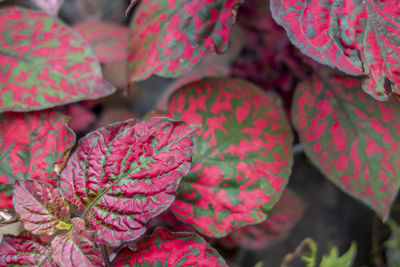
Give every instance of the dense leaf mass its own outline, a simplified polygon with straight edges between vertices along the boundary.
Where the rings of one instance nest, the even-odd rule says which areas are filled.
[[[400,187],[400,134],[400,107],[398,102],[393,99],[385,103],[377,101],[369,97],[360,90],[360,80],[347,77],[335,77],[328,81],[323,81],[317,78],[301,83],[296,90],[292,115],[293,123],[299,134],[300,140],[308,157],[331,180],[352,196],[362,201],[373,209],[383,218],[387,218],[392,204]]]
[[[400,21],[398,1],[354,0],[336,0],[330,1],[314,0],[308,1],[286,0],[270,0],[272,14],[276,21],[285,28],[291,41],[303,52],[317,61],[339,69],[349,74],[359,75],[364,74],[369,76],[363,83],[362,88],[377,99],[387,99],[392,92],[400,94]]]
[[[112,94],[114,89],[107,81],[103,80],[100,66],[90,48],[82,38],[59,20],[43,13],[16,7],[0,9],[0,36],[4,36],[0,40],[0,83],[2,87],[0,94],[0,112],[7,111],[22,111],[37,110],[87,99],[94,99]]]
[[[75,208],[84,212],[83,216],[87,221],[88,228],[97,242],[105,242],[111,245],[119,245],[122,241],[133,240],[144,234],[147,221],[169,207],[175,198],[175,192],[182,176],[189,171],[193,147],[192,137],[194,130],[194,126],[188,126],[181,122],[172,121],[165,118],[155,118],[139,122],[132,120],[114,124],[91,133],[80,140],[78,148],[71,156],[60,178],[60,191]]]
[[[131,81],[144,80],[154,73],[166,77],[175,77],[187,72],[199,62],[202,57],[213,51],[222,52],[227,50],[230,32],[235,16],[236,10],[240,1],[236,0],[217,0],[211,1],[201,0],[188,1],[184,0],[141,0],[140,5],[131,23],[132,28],[129,53],[129,77]]]
[[[210,266],[227,266],[225,262],[215,249],[214,249],[202,238],[196,234],[192,233],[173,233],[161,228],[160,228],[155,231],[151,237],[143,239],[138,243],[136,251],[132,251],[128,249],[123,250],[122,252],[113,262],[117,267],[128,266],[174,266],[178,267],[185,266]]]
[[[221,237],[242,226],[261,222],[266,218],[266,214],[279,199],[285,187],[292,166],[292,151],[291,147],[293,138],[289,124],[282,109],[280,100],[276,95],[266,93],[253,84],[239,79],[223,78],[208,78],[187,85],[175,92],[170,99],[168,115],[174,119],[202,125],[201,130],[196,132],[193,165],[190,173],[184,177],[179,188],[177,199],[173,204],[172,209],[179,219],[185,222],[193,224],[202,233],[212,236]]]

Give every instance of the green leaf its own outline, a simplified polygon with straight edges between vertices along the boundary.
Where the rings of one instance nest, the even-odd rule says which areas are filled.
[[[353,264],[356,254],[357,250],[357,246],[355,242],[352,242],[352,243],[348,251],[341,256],[339,256],[339,252],[337,247],[335,246],[333,247],[328,255],[323,255],[321,260],[320,267],[351,267]]]

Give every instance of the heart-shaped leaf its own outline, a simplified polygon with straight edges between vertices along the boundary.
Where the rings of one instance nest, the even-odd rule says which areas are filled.
[[[62,267],[95,266],[102,266],[102,260],[101,255],[99,250],[91,239],[89,233],[86,229],[84,220],[76,217],[71,220],[72,228],[69,232],[59,235],[54,238],[51,243],[52,253],[52,257],[57,264]]]
[[[168,0],[141,0],[138,8],[131,23],[132,30],[130,43],[128,64],[130,81],[144,80],[154,73],[166,77],[175,77],[187,72],[199,62],[202,57],[213,51],[222,52],[227,50],[231,27],[235,18],[235,12],[239,4],[240,0],[216,0],[212,1],[200,0],[189,1],[181,0],[172,2]]]
[[[365,74],[370,77],[362,85],[364,90],[378,99],[387,99],[392,92],[400,94],[400,17],[398,13],[398,1],[352,0],[341,0],[325,1],[313,0],[300,2],[296,0],[270,0],[270,6],[274,19],[285,28],[291,41],[305,54],[322,63],[339,69],[347,73],[356,75]]]
[[[0,111],[22,111],[37,110],[87,99],[94,99],[106,96],[114,92],[114,88],[102,78],[101,69],[92,51],[80,35],[73,31],[59,20],[43,13],[21,8],[12,7],[0,9],[0,60],[0,81],[2,88],[0,95]]]
[[[72,27],[85,38],[93,48],[98,59],[102,62],[123,61],[127,59],[127,54],[128,28],[116,24],[101,22],[85,22],[77,24]]]
[[[400,107],[394,98],[386,103],[379,102],[369,97],[360,90],[361,84],[359,80],[347,77],[335,77],[330,80],[323,81],[317,78],[310,80],[299,85],[296,91],[293,104],[292,117],[294,125],[298,132],[301,143],[307,155],[316,166],[332,181],[349,194],[362,201],[373,209],[384,219],[389,215],[391,205],[397,194],[400,184],[400,123]]]
[[[175,198],[175,192],[182,176],[189,171],[193,145],[192,137],[194,130],[194,126],[188,126],[181,122],[177,122],[164,118],[156,118],[146,121],[138,122],[131,120],[111,125],[91,133],[80,140],[78,149],[72,154],[60,179],[60,189],[64,196],[79,210],[84,210],[83,216],[87,222],[88,227],[97,242],[105,242],[117,246],[123,241],[134,240],[144,233],[147,221],[169,207]]]
[[[47,257],[50,251],[49,245],[37,238],[32,235],[28,234],[21,234],[17,237],[11,236],[5,236],[0,246],[0,266],[39,266],[42,262],[41,266],[46,267],[56,266],[54,262],[51,259]]]
[[[70,226],[67,222],[70,217],[69,207],[65,199],[51,186],[37,181],[20,181],[15,187],[13,200],[15,209],[19,215],[24,224],[25,229],[37,235],[53,235],[58,230],[68,229]]]
[[[67,156],[71,148],[75,142],[75,135],[66,125],[67,118],[60,113],[48,110],[26,113],[19,113],[9,112],[0,115],[0,189],[5,190],[6,199],[2,199],[0,208],[8,208],[12,206],[12,185],[18,180],[40,180],[45,182],[54,184],[56,179],[55,164],[63,162],[65,156]],[[57,167],[62,169],[62,164]]]
[[[304,205],[301,199],[295,193],[288,189],[286,189],[281,198],[274,207],[266,220],[259,224],[244,227],[232,233],[219,241],[228,246],[236,245],[248,249],[263,249],[274,244],[284,238],[289,232],[291,228],[295,225],[302,215],[304,211]]]
[[[219,255],[217,251],[210,246],[204,239],[196,234],[190,233],[173,233],[161,228],[155,230],[155,231],[151,237],[139,241],[136,251],[132,251],[128,249],[124,249],[120,255],[114,260],[113,264],[118,267],[127,266],[174,266],[178,267],[183,266],[227,266],[223,258]]]
[[[184,222],[192,224],[204,234],[216,237],[221,237],[240,227],[261,222],[267,217],[267,213],[279,199],[288,179],[292,164],[292,132],[289,124],[282,109],[280,100],[276,95],[266,93],[253,84],[239,79],[225,78],[208,78],[186,85],[174,93],[170,99],[168,113],[171,118],[189,123],[202,124],[202,129],[195,134],[195,149],[191,172],[182,179],[177,198],[171,208],[178,218]]]

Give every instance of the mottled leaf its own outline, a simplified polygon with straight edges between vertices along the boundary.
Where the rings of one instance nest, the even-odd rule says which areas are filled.
[[[60,7],[64,0],[33,0],[33,1],[37,6],[48,14],[54,16],[56,16]]]
[[[369,97],[360,90],[361,83],[357,79],[346,77],[335,77],[324,82],[317,78],[305,82],[299,85],[295,94],[292,118],[294,125],[298,132],[300,140],[307,155],[316,166],[332,181],[345,191],[357,199],[362,201],[377,212],[384,220],[389,214],[391,205],[400,186],[400,129],[400,107],[394,98],[386,103],[379,102]]]
[[[54,262],[50,259],[46,259],[47,255],[48,255],[50,250],[49,245],[37,238],[32,235],[28,234],[22,234],[16,237],[12,236],[5,236],[0,246],[0,266],[37,266],[41,263],[43,263],[41,266],[45,267],[56,266]]]
[[[232,26],[231,39],[231,43],[229,49],[226,53],[220,54],[213,52],[207,55],[192,69],[178,78],[167,87],[158,101],[156,105],[157,109],[166,110],[169,97],[173,94],[172,93],[181,87],[191,82],[199,80],[206,77],[210,77],[229,76],[231,71],[231,64],[239,54],[243,46],[246,41],[245,36],[242,29],[236,25]]]
[[[80,140],[78,149],[72,154],[60,179],[60,189],[65,197],[74,205],[76,209],[85,211],[83,216],[87,222],[88,227],[97,242],[106,242],[112,245],[118,245],[123,241],[134,240],[144,233],[147,221],[169,207],[175,198],[175,192],[182,176],[188,172],[193,148],[192,136],[195,128],[190,126],[164,118],[156,118],[140,122],[132,120],[114,124],[91,133]]]
[[[254,85],[243,80],[227,78],[208,78],[187,85],[175,92],[170,99],[168,112],[169,116],[187,123],[201,124],[203,128],[195,134],[195,147],[191,172],[183,178],[178,191],[177,199],[172,206],[172,210],[180,220],[192,224],[204,234],[216,237],[221,237],[242,226],[261,222],[267,217],[267,213],[279,199],[284,188],[291,170],[292,162],[292,132],[281,106],[280,99],[274,95],[266,93]]]
[[[0,10],[0,61],[0,81],[2,88],[0,95],[0,111],[20,111],[37,110],[86,99],[94,99],[112,94],[114,89],[109,83],[103,80],[100,67],[92,51],[80,35],[73,31],[58,19],[39,12],[21,8],[11,7]]]
[[[66,125],[66,117],[60,113],[52,111],[36,111],[38,112],[22,113],[9,112],[0,115],[0,188],[5,193],[6,197],[1,199],[0,204],[0,208],[8,208],[12,206],[12,185],[18,180],[39,180],[54,184],[57,176],[54,170],[54,164],[63,161],[65,155],[68,153],[75,142],[75,135]]]
[[[337,247],[335,246],[330,250],[329,254],[321,256],[323,257],[319,266],[322,267],[352,267],[354,262],[357,250],[357,246],[355,242],[353,242],[350,247],[348,251],[343,254],[343,255],[339,256],[339,252]]]
[[[295,193],[290,190],[286,189],[281,198],[271,211],[267,219],[260,224],[244,227],[232,233],[228,236],[220,240],[224,245],[230,246],[234,246],[234,245],[242,247],[246,249],[263,249],[274,244],[284,238],[301,217],[304,211],[304,205],[302,201]]]
[[[115,24],[103,22],[84,22],[73,26],[73,29],[82,35],[89,43],[92,46],[99,61],[103,62],[122,61],[127,59],[127,54],[128,28]]]
[[[24,224],[25,229],[37,235],[53,235],[58,230],[68,229],[71,226],[67,223],[70,217],[69,207],[65,199],[51,186],[37,181],[21,181],[15,185],[13,199],[14,207]]]
[[[145,79],[154,73],[166,77],[175,77],[187,72],[199,62],[202,57],[213,51],[222,52],[227,50],[231,27],[234,21],[233,13],[240,0],[217,0],[213,1],[199,0],[190,1],[180,0],[176,1],[164,0],[141,0],[138,8],[131,22],[132,31],[130,36],[128,65],[130,81],[137,81]]]
[[[155,231],[151,237],[139,241],[135,252],[125,248],[120,255],[114,260],[113,264],[118,267],[127,266],[174,266],[178,267],[183,266],[227,266],[223,258],[202,238],[196,234],[190,233],[173,233],[161,228],[160,228]]]
[[[89,233],[86,229],[84,220],[78,217],[71,219],[72,229],[66,233],[59,235],[54,238],[51,243],[52,253],[52,257],[57,264],[62,267],[97,266],[102,266],[102,260],[101,255],[99,250],[91,239]]]
[[[400,17],[398,13],[398,1],[352,0],[339,0],[327,1],[313,0],[300,2],[296,0],[271,0],[270,4],[273,17],[281,25],[285,28],[291,41],[305,54],[322,63],[339,69],[349,74],[359,75],[364,74],[368,75],[368,79],[362,84],[364,90],[378,99],[387,99],[391,92],[400,93],[400,56]]]

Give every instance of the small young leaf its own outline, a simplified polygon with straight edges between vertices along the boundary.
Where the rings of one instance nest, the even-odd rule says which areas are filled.
[[[175,198],[175,192],[182,176],[189,171],[193,145],[192,137],[194,130],[194,126],[188,126],[181,122],[172,121],[165,118],[156,118],[145,121],[139,122],[132,120],[114,124],[91,133],[80,140],[78,149],[71,156],[60,178],[60,189],[64,196],[79,210],[83,210],[88,227],[97,242],[103,242],[117,246],[123,241],[134,240],[144,233],[147,221],[169,207]]]
[[[0,246],[0,266],[38,266],[42,263],[44,263],[40,266],[47,267],[56,266],[54,262],[50,259],[46,258],[49,253],[50,249],[48,244],[33,236],[29,234],[21,234],[17,237],[11,236],[5,236]]]
[[[359,75],[364,74],[369,76],[362,86],[365,91],[378,99],[387,99],[392,92],[400,94],[400,56],[400,21],[398,1],[352,0],[345,0],[323,1],[315,0],[298,2],[297,0],[270,0],[270,6],[274,19],[285,28],[291,41],[305,54],[322,63],[339,69],[349,74]]]
[[[338,248],[337,247],[333,247],[328,255],[323,255],[322,258],[321,262],[319,266],[322,267],[352,267],[354,262],[355,256],[356,256],[357,246],[355,242],[354,241],[351,245],[351,246],[347,252],[341,256],[339,256]]]
[[[63,162],[64,157],[70,150],[75,142],[75,134],[66,126],[67,118],[60,113],[48,110],[28,113],[19,113],[9,112],[0,115],[0,189],[6,194],[6,199],[1,199],[0,204],[0,208],[10,208],[12,205],[12,185],[18,180],[40,180],[45,182],[54,184],[57,177],[54,167],[55,163]]]
[[[93,48],[98,59],[101,62],[123,61],[127,59],[127,45],[129,28],[121,26],[121,25],[102,22],[85,22],[78,24],[74,25],[73,28],[75,30],[83,36]]]
[[[0,46],[0,83],[2,87],[0,95],[0,112],[7,111],[26,111],[43,109],[86,99],[94,99],[106,96],[114,92],[114,88],[102,78],[101,68],[92,51],[80,35],[73,31],[57,19],[42,13],[17,7],[0,9]]]
[[[52,253],[52,257],[57,264],[62,267],[95,266],[102,266],[102,260],[101,255],[99,250],[91,239],[87,230],[86,231],[85,223],[82,219],[76,217],[71,220],[72,228],[69,232],[56,236],[51,243]]]
[[[170,99],[168,114],[174,119],[202,125],[201,131],[196,131],[195,142],[195,151],[193,157],[193,164],[191,172],[183,178],[178,191],[177,199],[172,206],[172,210],[180,220],[194,225],[200,232],[213,237],[221,237],[243,226],[261,222],[267,217],[267,213],[279,199],[287,182],[291,170],[292,160],[292,145],[293,135],[289,124],[282,109],[280,99],[274,95],[265,93],[256,86],[243,80],[228,78],[208,78],[189,84],[176,91]]]
[[[227,51],[230,32],[234,19],[232,10],[241,1],[237,0],[216,0],[212,1],[200,0],[189,1],[181,0],[171,2],[167,0],[141,0],[137,11],[131,23],[132,31],[130,37],[129,59],[128,64],[130,81],[139,81],[147,78],[154,73],[166,77],[176,77],[188,71],[198,63],[202,57],[213,51],[222,52]]]
[[[19,215],[24,224],[25,229],[37,235],[53,235],[58,230],[63,230],[67,224],[70,217],[69,207],[65,199],[51,186],[38,181],[21,181],[15,185],[13,201],[15,209]]]
[[[395,198],[400,186],[400,125],[400,106],[395,99],[385,103],[374,100],[360,90],[360,80],[348,77],[335,77],[328,81],[323,81],[317,78],[301,83],[295,92],[292,116],[293,123],[298,132],[301,143],[308,157],[327,177],[347,193],[366,204],[373,209],[384,219],[388,217],[391,205]]]
[[[161,228],[160,228],[155,231],[151,237],[139,241],[136,251],[132,251],[128,249],[124,249],[122,252],[113,262],[117,267],[128,266],[174,266],[178,267],[183,266],[227,266],[223,258],[219,255],[217,251],[210,246],[204,239],[196,234],[190,233],[173,233]]]

